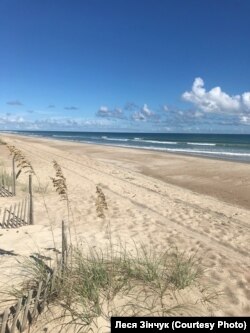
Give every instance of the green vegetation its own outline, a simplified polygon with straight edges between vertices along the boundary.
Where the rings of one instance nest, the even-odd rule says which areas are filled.
[[[193,256],[186,256],[175,249],[160,253],[141,245],[129,251],[121,245],[110,245],[104,250],[93,248],[83,249],[79,247],[73,248],[69,251],[68,259],[63,271],[60,263],[56,270],[56,278],[53,283],[53,288],[48,296],[49,308],[56,308],[58,315],[52,321],[64,320],[64,325],[75,325],[87,332],[93,325],[97,325],[98,318],[102,318],[108,322],[111,315],[130,316],[162,316],[193,315],[199,313],[200,302],[209,303],[212,295],[201,294],[191,301],[183,296],[185,291],[198,286],[203,272],[200,261]],[[29,260],[23,264],[26,275],[26,286],[22,288],[22,293],[32,286],[37,286],[39,281],[46,281],[48,269],[42,262]],[[15,290],[15,297],[21,294]]]
[[[5,169],[5,168],[2,167],[0,170],[0,183],[3,184],[8,187],[9,186],[11,186],[13,181],[12,176],[7,173]]]

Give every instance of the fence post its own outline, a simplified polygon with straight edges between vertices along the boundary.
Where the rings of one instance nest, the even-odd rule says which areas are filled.
[[[62,275],[64,271],[67,258],[67,239],[65,231],[65,224],[63,220],[62,221]]]
[[[15,166],[15,157],[13,157],[12,162],[12,175],[13,179],[12,186],[12,195],[15,196],[16,194],[16,181]]]
[[[32,185],[32,176],[30,173],[29,178],[29,224],[34,224],[33,211],[33,202]]]

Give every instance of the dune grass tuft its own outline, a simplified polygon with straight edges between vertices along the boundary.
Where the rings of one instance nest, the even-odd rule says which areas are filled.
[[[177,296],[184,288],[195,287],[202,274],[201,264],[196,258],[187,256],[175,249],[163,252],[157,252],[143,245],[137,246],[129,251],[121,245],[114,245],[104,250],[93,248],[84,251],[81,247],[71,247],[71,254],[62,274],[61,269],[57,269],[58,274],[54,284],[54,288],[48,298],[50,309],[54,306],[57,310],[59,316],[52,320],[63,318],[67,321],[67,325],[75,325],[84,329],[89,329],[96,324],[99,317],[109,321],[110,315],[147,316],[155,316],[192,315],[195,311],[197,299],[192,303]],[[25,287],[37,285],[37,281],[45,280],[47,267],[36,261],[29,261],[27,267],[27,275],[29,279]],[[185,269],[179,269],[181,264]],[[208,303],[210,298],[206,294]]]
[[[184,252],[175,251],[171,253],[169,264],[168,275],[168,279],[175,287],[179,289],[183,289],[191,285],[197,278],[201,276],[203,272],[201,267],[202,267],[199,261],[195,255],[187,257]]]
[[[97,197],[96,198],[96,208],[97,216],[101,218],[104,218],[105,216],[105,210],[109,209],[108,208],[106,201],[105,195],[104,194],[100,186],[97,185],[96,188]]]
[[[4,186],[11,186],[13,182],[13,180],[12,176],[11,176],[6,172],[5,168],[2,167],[0,170],[0,181],[6,185]]]
[[[54,187],[61,198],[63,200],[69,201],[68,200],[68,194],[67,190],[66,179],[63,174],[61,166],[56,162],[58,161],[53,160],[53,166],[56,172],[56,176],[54,177],[50,177],[52,181]]]
[[[17,167],[24,171],[25,173],[34,174],[35,174],[34,170],[30,162],[26,157],[21,150],[12,145],[7,144],[7,148],[9,149],[11,155],[17,162]]]

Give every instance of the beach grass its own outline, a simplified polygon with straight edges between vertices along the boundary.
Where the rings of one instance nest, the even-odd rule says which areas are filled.
[[[162,252],[158,252],[144,245],[136,246],[128,251],[125,246],[112,244],[104,250],[96,247],[90,247],[84,249],[80,246],[71,246],[71,252],[63,271],[59,263],[56,270],[57,274],[53,289],[48,296],[49,310],[57,309],[56,313],[52,320],[52,324],[63,318],[63,326],[74,325],[87,331],[97,323],[100,317],[108,322],[110,315],[131,316],[158,316],[191,315],[196,313],[195,303],[200,300],[196,299],[194,303],[177,296],[184,290],[197,284],[203,273],[200,261],[194,256],[187,256],[175,249]],[[37,260],[28,259],[23,262],[23,268],[26,273],[26,279],[19,291],[16,289],[12,291],[12,296],[18,297],[33,286],[37,286],[40,281],[46,281],[47,267]]]
[[[0,170],[0,180],[3,181],[1,182],[5,184],[5,186],[11,186],[13,182],[13,180],[12,176],[7,173],[5,168],[3,167],[1,167]]]

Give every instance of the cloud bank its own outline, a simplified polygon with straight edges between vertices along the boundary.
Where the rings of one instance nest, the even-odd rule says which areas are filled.
[[[124,119],[124,114],[121,108],[110,109],[106,106],[101,106],[97,112],[96,115],[99,117],[107,118],[111,118]]]
[[[76,116],[71,112],[34,111],[30,109],[25,112],[21,112],[22,108],[14,114],[6,112],[0,114],[0,129],[19,129],[44,130],[48,129],[53,130],[107,130],[111,129],[117,131],[121,130],[148,131],[160,132],[166,130],[175,132],[199,130],[201,132],[213,131],[222,132],[224,130],[237,132],[240,128],[247,132],[250,125],[250,92],[244,92],[238,95],[231,95],[225,92],[219,87],[215,87],[210,90],[206,89],[202,78],[196,77],[190,91],[185,91],[181,96],[184,101],[192,104],[192,106],[188,108],[172,106],[166,103],[156,107],[152,107],[145,103],[139,105],[133,101],[119,107],[111,107],[104,105],[100,106],[89,120],[84,117]],[[23,105],[19,100],[8,101],[8,105]],[[63,108],[68,111],[80,110],[75,106],[67,106]],[[51,104],[46,108],[53,109],[55,105]]]
[[[231,113],[250,112],[250,92],[246,92],[241,95],[237,95],[231,96],[224,92],[222,90],[220,87],[215,87],[208,91],[204,88],[204,82],[202,78],[196,77],[194,81],[191,91],[187,91],[182,94],[182,97],[184,101],[190,102],[201,111],[211,113]]]
[[[76,130],[92,129],[90,130],[99,129],[107,129],[111,128],[114,124],[110,120],[106,119],[82,119],[78,118],[76,119],[63,117],[53,117],[41,119],[31,120],[26,119],[22,116],[12,115],[7,114],[3,115],[0,114],[0,129],[5,130]]]

